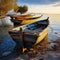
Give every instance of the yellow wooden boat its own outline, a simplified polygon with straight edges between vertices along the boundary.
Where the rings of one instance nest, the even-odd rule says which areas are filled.
[[[16,28],[11,29],[13,30],[9,30],[9,33],[12,39],[17,43],[18,47],[22,47],[25,46],[23,47],[28,49],[34,46],[35,45],[39,44],[46,36],[48,34],[48,30],[49,26],[48,28],[49,24],[49,19],[48,21],[49,18],[46,19],[37,21],[33,23],[28,24],[21,26],[20,26]]]
[[[7,15],[11,17],[11,21],[15,24],[13,25],[23,25],[35,22],[39,20],[41,20],[39,19],[43,16],[42,15],[37,17],[33,17],[32,15]]]

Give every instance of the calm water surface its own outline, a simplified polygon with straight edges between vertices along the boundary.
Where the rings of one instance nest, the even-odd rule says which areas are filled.
[[[60,15],[58,14],[54,15],[56,14],[44,14],[43,17],[49,17],[50,25],[53,25],[60,26]]]

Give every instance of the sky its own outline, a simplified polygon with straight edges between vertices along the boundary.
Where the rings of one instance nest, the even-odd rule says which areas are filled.
[[[56,14],[60,14],[60,0],[18,0],[18,5],[28,5],[29,10],[28,11],[28,12],[39,13],[43,13]]]

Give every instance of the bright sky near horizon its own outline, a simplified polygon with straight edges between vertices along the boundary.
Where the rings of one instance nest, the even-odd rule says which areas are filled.
[[[18,5],[28,5],[29,9],[28,13],[29,12],[38,13],[45,13],[56,14],[60,14],[60,0],[18,0]]]

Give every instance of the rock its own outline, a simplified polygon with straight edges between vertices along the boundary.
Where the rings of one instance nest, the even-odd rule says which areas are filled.
[[[59,46],[58,45],[57,43],[51,43],[47,45],[49,49],[51,49],[55,46]]]
[[[10,51],[6,52],[5,51],[2,55],[2,56],[6,56],[10,54],[12,52]]]
[[[40,59],[38,60],[45,60],[42,58]]]
[[[55,34],[58,34],[56,31]]]
[[[10,20],[10,17],[6,17],[1,19],[0,20],[0,26],[4,25],[9,26],[13,26],[13,24]]]

